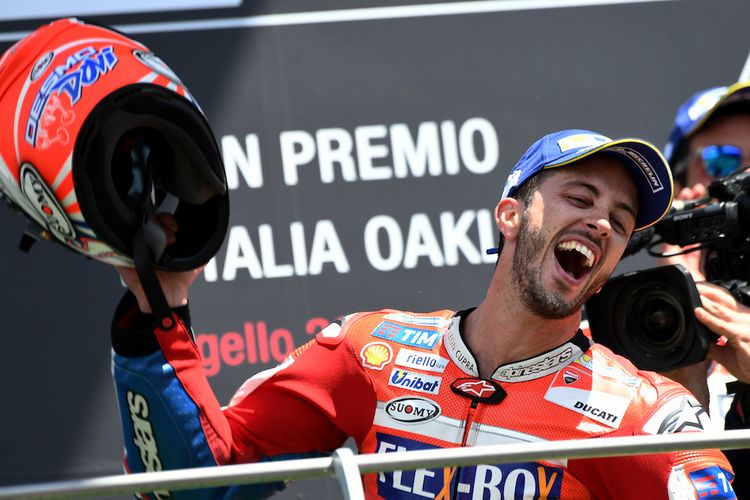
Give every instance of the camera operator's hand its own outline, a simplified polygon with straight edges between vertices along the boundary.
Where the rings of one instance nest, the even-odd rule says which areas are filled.
[[[705,281],[706,278],[702,270],[702,265],[701,258],[702,252],[696,251],[690,253],[657,259],[660,265],[664,265],[681,264],[688,270],[695,281]],[[702,198],[707,195],[707,187],[700,183],[698,183],[693,186],[682,188],[675,197],[675,200],[686,201]],[[688,247],[682,247],[675,245],[664,244],[661,249],[661,253],[670,254],[678,252]]]
[[[188,301],[188,290],[201,271],[203,267],[183,272],[173,272],[156,270],[156,274],[169,307],[176,307],[186,305]],[[137,274],[134,268],[115,266],[123,282],[136,297],[141,313],[151,313],[151,308]],[[177,222],[170,214],[161,213],[156,215],[158,221],[166,235],[167,246],[176,242],[176,234],[179,229]]]
[[[707,283],[697,283],[703,306],[695,309],[696,318],[713,332],[724,337],[727,342],[723,345],[710,345],[709,357],[722,365],[739,380],[746,383],[750,383],[750,308],[737,302],[730,292],[720,286]]]

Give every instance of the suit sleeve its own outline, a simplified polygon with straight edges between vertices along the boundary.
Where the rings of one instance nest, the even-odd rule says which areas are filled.
[[[365,435],[375,410],[376,398],[369,378],[357,361],[342,334],[338,342],[322,344],[313,341],[298,349],[276,368],[260,373],[246,382],[226,408],[220,406],[203,371],[200,355],[191,334],[187,307],[175,309],[176,326],[170,331],[155,328],[152,316],[140,314],[133,295],[127,294],[118,307],[112,329],[113,353],[113,373],[121,415],[125,448],[125,467],[130,473],[317,456],[338,448],[349,435],[358,440]],[[238,487],[171,492],[172,498],[232,498],[239,494]],[[242,487],[242,498],[260,497],[282,487],[278,484]],[[168,492],[153,492],[153,498],[167,497]]]
[[[714,449],[704,449],[628,456],[570,460],[569,471],[584,482],[597,497],[606,498],[635,500],[643,498],[673,500],[690,498],[711,499],[737,499],[731,485],[734,475],[731,466],[721,451]],[[635,409],[631,424],[608,436],[651,435],[665,435],[681,432],[702,432],[712,427],[707,412],[689,392],[677,384],[655,374],[640,372],[656,383],[654,402]]]

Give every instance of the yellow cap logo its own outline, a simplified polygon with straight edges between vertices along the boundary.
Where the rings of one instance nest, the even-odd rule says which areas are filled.
[[[574,149],[593,148],[605,143],[612,142],[610,138],[597,134],[590,134],[582,133],[568,136],[563,138],[558,141],[558,146],[563,154],[564,153]]]

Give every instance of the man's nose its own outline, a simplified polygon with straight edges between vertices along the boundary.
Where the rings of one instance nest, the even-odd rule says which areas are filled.
[[[594,232],[595,235],[601,238],[607,238],[611,235],[612,229],[609,219],[602,217],[598,218],[593,218],[586,222],[587,227]]]

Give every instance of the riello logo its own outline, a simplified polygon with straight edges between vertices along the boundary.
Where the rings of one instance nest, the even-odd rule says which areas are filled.
[[[440,406],[429,399],[417,397],[400,397],[392,400],[386,403],[385,410],[390,417],[395,420],[404,423],[422,423],[433,420],[439,416],[441,412]]]

